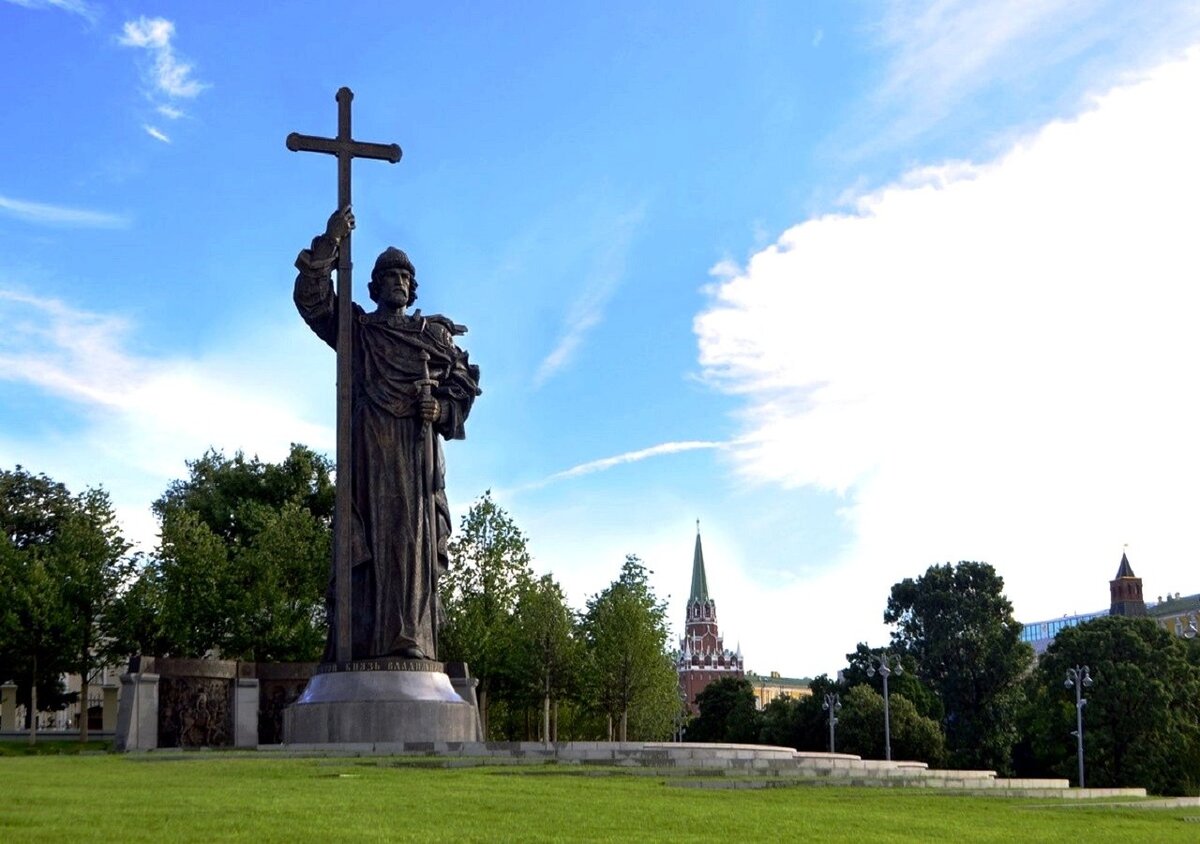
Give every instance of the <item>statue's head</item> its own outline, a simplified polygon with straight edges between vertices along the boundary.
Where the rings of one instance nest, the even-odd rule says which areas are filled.
[[[417,297],[417,283],[415,267],[405,252],[394,247],[389,247],[380,254],[375,263],[371,276],[371,281],[368,285],[368,292],[371,299],[378,302],[378,280],[381,274],[390,269],[406,269],[412,277],[407,305],[412,305]]]

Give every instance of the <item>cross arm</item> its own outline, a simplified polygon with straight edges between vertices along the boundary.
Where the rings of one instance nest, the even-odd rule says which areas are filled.
[[[293,132],[288,135],[286,141],[287,148],[292,151],[309,151],[340,155],[347,153],[352,157],[377,159],[396,163],[401,159],[402,151],[398,144],[382,144],[344,140],[337,138],[327,138],[305,135]]]

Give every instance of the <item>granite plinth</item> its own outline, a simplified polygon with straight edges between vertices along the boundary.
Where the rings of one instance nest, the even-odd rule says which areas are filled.
[[[478,721],[475,708],[457,694],[446,672],[423,667],[419,670],[328,670],[314,675],[298,700],[284,711],[284,744],[304,744],[386,742],[475,741],[478,737]]]

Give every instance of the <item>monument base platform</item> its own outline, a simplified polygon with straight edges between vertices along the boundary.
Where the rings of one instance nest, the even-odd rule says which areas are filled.
[[[312,677],[301,697],[284,711],[283,736],[285,744],[320,744],[329,743],[475,741],[479,739],[479,722],[476,707],[458,693],[441,663],[399,660],[372,660],[323,667],[321,672]]]

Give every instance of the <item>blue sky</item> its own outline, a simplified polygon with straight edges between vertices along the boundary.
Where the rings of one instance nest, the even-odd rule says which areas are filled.
[[[333,449],[333,358],[291,308],[292,262],[335,206],[333,159],[284,149],[287,133],[334,134],[337,88],[353,88],[355,137],[403,146],[401,163],[355,163],[356,259],[361,268],[389,243],[408,250],[419,270],[421,306],[471,326],[463,342],[484,373],[466,441],[447,446],[452,504],[459,515],[488,488],[528,533],[538,569],[554,571],[577,607],[614,577],[626,552],[642,555],[680,630],[697,518],[726,644],[741,645],[748,668],[801,676],[836,670],[858,641],[885,642],[882,614],[891,584],[939,562],[978,558],[996,565],[1023,620],[1103,608],[1124,545],[1148,595],[1196,591],[1200,501],[1196,209],[1200,188],[1200,9],[1193,3],[1045,2],[346,4],[169,3],[0,0],[5,116],[0,161],[0,462],[111,490],[129,536],[153,543],[149,503],[208,446],[279,459],[292,441]]]

